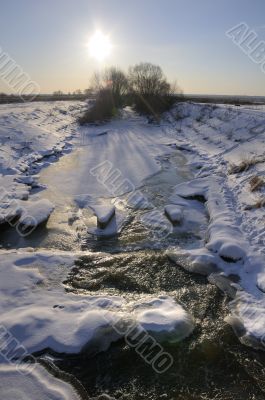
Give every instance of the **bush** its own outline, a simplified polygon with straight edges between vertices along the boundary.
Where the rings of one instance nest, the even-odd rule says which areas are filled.
[[[176,92],[176,85],[173,91],[171,86],[167,81],[160,67],[149,63],[141,63],[129,69],[129,83],[130,91],[136,111],[153,116],[155,119],[159,119],[160,114],[170,109],[177,99]]]
[[[109,89],[112,93],[113,99],[115,106],[116,107],[120,107],[124,105],[125,95],[127,93],[128,83],[127,78],[123,71],[115,67],[111,67],[111,68],[106,69],[104,75],[103,75],[105,83],[105,87]]]
[[[155,119],[159,120],[160,115],[164,112],[169,110],[173,105],[175,103],[176,99],[174,96],[170,95],[140,95],[136,93],[133,97],[134,97],[133,104],[134,102],[134,107],[136,111],[142,114],[152,115]]]
[[[101,89],[98,93],[95,102],[89,110],[87,110],[83,116],[79,118],[79,123],[82,125],[88,123],[100,122],[108,120],[117,114],[117,109],[116,109],[111,90],[107,89]]]
[[[125,75],[123,71],[115,67],[111,67],[100,73],[95,73],[92,83],[93,90],[97,95],[95,103],[78,121],[82,124],[108,120],[112,117],[117,114],[117,108],[124,106],[133,106],[137,112],[150,116],[157,121],[159,121],[160,115],[164,112],[169,110],[176,101],[182,99],[180,91],[176,84],[172,85],[168,83],[162,70],[159,66],[154,65],[150,63],[141,63],[130,68],[128,76]]]
[[[114,103],[116,107],[122,106],[124,102],[124,98],[127,92],[128,84],[127,77],[123,71],[116,67],[109,67],[111,68],[106,68],[103,72],[99,73],[95,73],[92,79],[92,84],[93,90],[97,93],[102,90],[107,89],[111,91]]]

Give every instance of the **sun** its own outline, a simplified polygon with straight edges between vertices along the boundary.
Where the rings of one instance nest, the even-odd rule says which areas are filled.
[[[108,36],[103,34],[101,31],[96,31],[92,37],[90,38],[89,45],[89,51],[91,56],[99,61],[103,61],[110,53],[112,47]]]

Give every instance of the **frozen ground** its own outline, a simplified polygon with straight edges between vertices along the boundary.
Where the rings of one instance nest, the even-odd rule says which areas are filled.
[[[45,349],[49,349],[57,353],[67,353],[72,354],[80,352],[86,345],[87,349],[93,342],[93,348],[97,347],[104,350],[108,348],[109,344],[121,336],[111,327],[115,324],[135,324],[149,332],[170,333],[173,341],[183,339],[194,329],[192,319],[184,309],[168,297],[152,298],[144,298],[139,301],[126,302],[122,297],[86,296],[66,294],[64,286],[58,283],[66,278],[69,268],[73,266],[74,259],[67,252],[55,255],[49,252],[38,253],[34,252],[16,251],[18,252],[1,252],[0,286],[2,295],[0,304],[2,325],[21,343],[22,343],[30,354]]]
[[[28,369],[23,365],[18,368],[15,366],[0,364],[0,376],[1,374],[0,388],[1,398],[5,400],[37,400],[35,399],[44,400],[79,400],[80,398],[71,386],[71,385],[55,378],[39,365],[35,365],[33,369]]]
[[[258,176],[262,181],[265,177],[265,114],[263,108],[232,107],[192,104],[187,103],[176,107],[168,117],[171,127],[166,129],[179,130],[178,138],[176,142],[176,146],[186,149],[185,153],[190,163],[197,169],[196,178],[190,182],[178,185],[172,198],[172,203],[177,204],[175,197],[193,198],[199,196],[204,198],[209,217],[209,224],[206,236],[201,248],[197,248],[187,252],[170,249],[171,256],[179,261],[181,257],[183,265],[188,261],[187,269],[204,273],[208,275],[217,271],[229,277],[235,274],[241,278],[237,283],[232,282],[225,284],[235,288],[234,299],[230,304],[231,308],[231,316],[227,320],[239,335],[241,341],[263,349],[263,337],[265,333],[265,288],[264,284],[265,270],[265,227],[264,204],[265,184],[261,185],[251,192],[251,178]]]
[[[144,179],[160,171],[159,157],[173,152],[160,128],[149,126],[144,118],[137,118],[128,109],[122,119],[109,124],[104,132],[101,127],[79,128],[75,123],[75,118],[85,105],[80,103],[39,103],[30,105],[4,106],[0,109],[1,141],[1,230],[9,225],[22,236],[29,232],[23,228],[34,228],[32,221],[37,225],[45,222],[60,203],[74,202],[81,209],[88,209],[104,222],[110,218],[109,211],[114,209],[109,200],[118,195],[123,195],[139,187]],[[149,296],[129,302],[121,297],[81,296],[67,293],[62,283],[79,254],[64,253],[53,251],[43,252],[28,248],[21,250],[2,250],[0,271],[1,293],[0,301],[2,332],[3,337],[14,338],[22,347],[22,356],[48,349],[56,353],[77,353],[93,344],[93,349],[106,350],[110,343],[121,336],[112,327],[117,323],[130,326],[134,324],[141,330],[145,330],[160,340],[178,341],[183,339],[191,333],[194,327],[193,318],[171,298]],[[4,341],[2,345],[2,375],[10,380],[15,379],[14,372],[5,367],[7,361],[14,363],[18,354]],[[125,218],[124,205],[116,207],[115,215],[107,229],[107,233],[116,233]],[[50,183],[57,190],[52,203],[46,197]],[[49,394],[49,383],[43,378],[43,398]],[[47,169],[47,185],[40,183],[39,173],[45,174]],[[37,383],[34,375],[28,390],[34,392]],[[60,160],[64,168],[53,172],[53,168]],[[108,185],[99,178],[103,175],[108,177]],[[60,399],[70,395],[62,390]],[[11,350],[9,359],[4,355]],[[95,227],[95,232],[100,234],[99,229]]]
[[[32,216],[37,223],[44,223],[61,204],[70,202],[103,220],[104,224],[110,222],[105,231],[95,226],[87,231],[97,235],[118,233],[125,224],[132,209],[144,211],[138,221],[147,225],[150,233],[160,225],[174,223],[172,229],[183,234],[193,225],[201,227],[202,235],[199,245],[187,251],[171,245],[167,255],[188,270],[208,275],[210,282],[215,284],[233,299],[230,303],[231,314],[227,319],[243,343],[262,348],[265,331],[265,273],[264,269],[265,247],[264,207],[261,199],[265,196],[265,186],[260,185],[255,191],[250,191],[250,179],[254,176],[264,177],[265,111],[260,109],[193,104],[180,104],[167,114],[159,126],[149,125],[144,118],[137,117],[129,110],[125,110],[123,117],[103,126],[79,128],[73,120],[84,107],[82,103],[59,102],[0,106],[0,208],[0,222],[3,226],[11,221],[14,230],[23,225],[22,235]],[[58,353],[75,353],[91,343],[101,349],[107,349],[110,343],[120,337],[111,327],[118,321],[134,322],[160,339],[181,340],[193,331],[193,319],[183,308],[168,297],[147,297],[129,302],[121,297],[73,295],[66,292],[62,283],[79,254],[37,249],[3,250],[0,255],[1,323],[30,353],[48,348]],[[161,159],[173,154],[179,149],[185,154],[195,179],[177,185],[164,204],[159,205],[156,218],[150,216],[154,207],[143,199],[140,191],[135,197],[130,195],[141,188],[143,181],[161,170]],[[1,371],[7,380],[13,379],[14,371],[5,367],[3,357]],[[70,394],[65,387],[58,398],[67,399]],[[32,375],[32,387],[39,384]],[[50,187],[56,188],[52,197],[49,193]],[[114,217],[112,205],[114,198],[116,208]],[[162,188],[157,187],[157,196],[161,195]],[[42,378],[47,390],[50,385]],[[205,210],[210,219],[205,222]],[[79,216],[72,215],[73,222]],[[44,391],[43,398],[50,396]],[[234,165],[241,166],[240,171]]]

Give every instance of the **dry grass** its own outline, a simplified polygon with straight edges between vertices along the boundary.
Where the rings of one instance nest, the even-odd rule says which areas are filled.
[[[261,208],[265,206],[265,197],[260,197],[256,202],[255,204],[254,202],[253,208]]]
[[[244,159],[238,164],[231,163],[229,169],[229,174],[234,174],[248,171],[251,167],[259,163],[265,162],[265,158],[263,157],[261,158],[257,157],[254,157],[250,158],[246,158]]]
[[[254,204],[246,206],[245,208],[246,210],[259,209],[265,207],[265,196],[258,198],[257,200]]]
[[[254,208],[261,208],[265,206],[265,196],[262,197],[255,202],[257,203],[254,203]]]
[[[264,180],[262,177],[255,175],[257,176],[252,176],[249,182],[250,186],[250,188],[251,192],[252,192],[256,191],[260,189],[265,185],[265,181]]]

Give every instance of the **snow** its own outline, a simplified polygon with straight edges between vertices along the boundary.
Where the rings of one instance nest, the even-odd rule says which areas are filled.
[[[30,366],[24,365],[17,366],[5,365],[0,365],[0,393],[1,399],[8,400],[65,400],[80,400],[79,396],[69,384],[53,377],[45,369],[45,368],[39,365]]]
[[[20,203],[22,210],[21,217],[20,215],[19,223],[27,227],[35,227],[47,221],[49,218],[54,209],[54,206],[49,200],[45,199],[41,199],[43,200],[33,201],[28,201],[23,204],[22,202]]]
[[[143,297],[141,301],[127,302],[123,298],[115,296],[85,296],[66,293],[62,285],[55,284],[59,277],[63,280],[75,260],[67,253],[35,252],[30,251],[6,252],[2,251],[0,265],[0,287],[2,295],[0,301],[1,323],[27,350],[29,354],[46,349],[50,349],[58,353],[67,353],[71,354],[80,352],[84,347],[88,348],[93,345],[93,349],[106,350],[112,341],[117,340],[120,336],[113,327],[117,321],[132,321],[150,332],[170,333],[174,340],[180,340],[190,334],[193,329],[192,317],[179,305],[172,299],[168,297],[155,298]]]
[[[182,222],[183,217],[183,213],[181,208],[177,206],[173,205],[167,205],[165,208],[165,213],[169,219],[173,224],[180,223]]]
[[[48,200],[42,201],[38,203],[27,202],[30,194],[31,188],[44,188],[38,181],[38,171],[56,161],[61,154],[71,145],[70,142],[74,137],[74,117],[83,107],[82,103],[72,102],[67,102],[63,104],[56,102],[42,103],[14,104],[0,106],[0,142],[1,146],[0,153],[0,225],[19,217],[25,226],[35,226],[45,221],[52,211],[52,207]]]
[[[29,353],[48,348],[64,353],[73,353],[78,352],[97,335],[98,331],[107,324],[105,312],[105,308],[114,308],[122,301],[115,298],[109,299],[102,297],[80,297],[76,295],[66,294],[62,285],[58,287],[50,287],[49,283],[54,279],[54,269],[60,267],[73,265],[73,259],[68,253],[56,256],[51,253],[23,253],[11,253],[1,254],[0,273],[1,290],[3,295],[0,302],[1,322],[27,349]],[[67,268],[63,268],[60,279],[66,276]]]
[[[207,221],[205,207],[198,200],[187,200],[175,194],[173,194],[168,200],[173,204],[169,204],[165,207],[172,214],[171,217],[166,216],[165,208],[159,207],[154,210],[148,211],[140,217],[140,221],[153,232],[157,230],[158,234],[154,236],[160,235],[159,238],[164,238],[173,233],[193,233],[200,236],[204,228],[206,229]],[[174,218],[177,218],[179,222],[172,222]]]
[[[170,258],[191,272],[203,274],[230,298],[230,315],[227,320],[233,327],[243,343],[263,348],[265,329],[265,244],[264,209],[246,208],[265,194],[265,187],[255,194],[249,191],[249,179],[254,175],[265,176],[265,164],[262,160],[265,142],[265,111],[231,107],[185,103],[177,105],[170,114],[165,115],[161,126],[148,125],[143,117],[137,117],[127,109],[123,116],[103,126],[78,127],[73,120],[84,107],[82,103],[61,102],[0,106],[0,224],[16,217],[22,221],[25,215],[31,215],[39,224],[47,220],[59,203],[73,204],[89,214],[92,222],[85,232],[99,236],[119,234],[129,219],[132,212],[136,214],[135,222],[148,225],[151,235],[158,227],[166,227],[169,233],[196,233],[200,240],[197,246],[186,250],[174,246],[166,251]],[[193,317],[170,297],[145,295],[132,301],[118,296],[90,296],[67,293],[62,283],[79,253],[25,249],[14,251],[0,250],[0,302],[1,322],[23,345],[29,353],[49,348],[58,353],[77,353],[91,346],[98,350],[107,350],[110,344],[121,336],[112,326],[118,321],[137,324],[159,340],[175,341],[182,340],[194,330]],[[155,208],[143,198],[140,191],[145,179],[161,171],[161,157],[181,149],[195,175],[194,179],[176,186],[165,203]],[[50,375],[44,377],[44,370],[39,370],[39,377],[33,376],[19,385],[30,389],[43,382],[43,398],[52,398]],[[244,158],[260,156],[260,162],[237,174],[229,174],[231,163],[239,164]],[[68,398],[68,389],[59,389],[59,383],[54,383],[62,398]],[[3,379],[15,380],[15,372],[11,369]],[[238,275],[238,283],[230,281],[230,275]],[[1,375],[7,367],[1,358]],[[104,229],[96,226],[96,218],[104,225]],[[174,224],[169,223],[166,213]],[[134,197],[143,199],[140,203]]]
[[[227,277],[225,275],[223,272],[217,272],[219,273],[214,272],[216,273],[212,273],[208,276],[208,280],[211,284],[215,285],[224,293],[230,298],[235,298],[237,290],[241,290],[243,289],[239,286],[241,285],[236,284]]]
[[[97,219],[98,227],[102,229],[106,228],[109,223],[114,216],[115,214],[115,207],[110,205],[111,206],[98,205],[91,206],[91,207],[97,217]]]
[[[199,196],[205,197],[207,191],[209,186],[209,182],[210,178],[208,177],[206,178],[199,178],[191,180],[191,181],[180,184],[176,187],[175,194],[184,198],[194,197]]]
[[[172,261],[176,262],[176,264],[180,265],[190,272],[208,276],[210,273],[218,271],[218,263],[215,256],[211,253],[205,249],[194,249],[187,251],[179,249],[168,249],[167,254]]]
[[[208,275],[210,282],[215,284],[229,296],[235,298],[230,304],[230,317],[226,319],[233,326],[241,341],[246,344],[264,349],[263,342],[263,337],[265,333],[265,293],[265,251],[264,208],[248,208],[265,194],[265,186],[255,193],[250,192],[249,181],[252,176],[265,176],[265,162],[264,157],[265,133],[264,129],[265,117],[264,108],[256,110],[250,107],[233,107],[186,103],[176,105],[175,109],[167,116],[170,133],[173,125],[178,131],[178,137],[176,141],[176,147],[186,149],[185,154],[191,166],[197,169],[195,179],[176,186],[174,193],[170,199],[172,203],[185,207],[190,199],[202,199],[206,200],[205,207],[209,218],[207,230],[200,247],[186,250],[175,247],[168,249],[168,255],[177,263],[190,271]],[[259,161],[237,174],[230,174],[230,167],[232,163],[238,165],[243,161],[253,159]],[[221,270],[226,278],[232,273],[240,278],[237,284],[227,281],[220,277]],[[183,119],[174,120],[174,113]]]
[[[264,298],[258,298],[250,293],[246,293],[245,291],[238,291],[236,297],[230,304],[231,315],[226,318],[226,321],[232,326],[234,330],[239,336],[240,341],[244,344],[249,345],[255,348],[264,350],[265,342],[265,323],[264,318],[265,306],[265,302]]]
[[[110,200],[122,194],[130,193],[141,186],[144,179],[160,171],[161,167],[159,157],[174,152],[160,128],[149,126],[143,117],[136,119],[132,111],[126,111],[123,119],[110,122],[107,132],[100,127],[79,128],[73,120],[85,105],[80,103],[35,103],[0,107],[0,181],[2,189],[0,207],[2,224],[12,217],[18,217],[18,223],[30,227],[45,223],[59,203],[73,202],[83,210],[93,210],[100,226],[88,229],[91,234],[106,236],[119,233],[129,217],[130,204],[112,204]],[[68,293],[62,283],[80,254],[24,248],[13,250],[0,250],[0,302],[1,326],[23,347],[23,355],[46,350],[66,354],[78,353],[83,350],[106,351],[112,342],[122,337],[115,329],[115,324],[121,321],[129,326],[133,323],[156,337],[157,341],[180,341],[191,333],[194,327],[194,320],[173,298],[147,295],[139,296],[134,301],[116,296],[93,296]],[[55,379],[39,365],[28,376],[28,380],[17,379],[15,368],[22,361],[14,357],[8,361],[13,366],[7,366],[3,353],[0,357],[0,376],[5,388],[16,379],[18,383],[17,388],[26,391],[27,398],[40,398],[73,399],[77,397],[69,386]],[[5,398],[18,397],[16,392],[5,393]],[[53,173],[56,162],[63,167],[55,170],[59,173]]]
[[[121,210],[115,211],[115,214],[111,214],[114,215],[108,220],[107,224],[103,223],[97,223],[97,228],[88,228],[87,232],[99,237],[110,237],[119,234],[123,228],[126,223],[127,219],[128,218],[126,213]]]
[[[153,335],[159,334],[159,337],[170,337],[172,342],[183,340],[183,339],[191,334],[194,328],[194,321],[188,312],[183,309],[183,307],[175,303],[173,299],[169,297],[165,297],[161,296],[160,298],[150,300],[147,302],[136,306],[135,315],[140,327],[151,333]]]
[[[230,194],[228,190],[225,193],[225,185],[223,177],[218,177],[200,178],[178,185],[175,189],[175,194],[190,197],[202,196],[207,200],[206,205],[210,219],[209,228],[208,226],[206,248],[212,251],[222,257],[231,259],[235,261],[245,258],[246,254],[245,251],[247,244],[234,216],[233,210],[230,209],[229,204],[229,200]],[[220,190],[222,187],[222,193]]]
[[[86,127],[79,133],[83,139],[83,143],[70,154],[64,157],[63,165],[67,166],[67,168],[56,169],[56,175],[53,171],[55,167],[54,165],[47,171],[47,175],[43,174],[42,183],[46,184],[46,178],[50,186],[54,187],[57,191],[71,198],[75,198],[80,195],[84,196],[89,195],[96,204],[99,198],[107,198],[119,196],[132,191],[139,187],[144,179],[160,171],[160,164],[157,157],[166,154],[174,152],[170,147],[166,145],[167,139],[158,127],[153,127],[143,123],[143,119],[136,123],[129,115],[126,120],[119,120],[109,123],[108,135],[97,135],[104,128],[100,127]]]
[[[237,221],[233,212],[229,206],[230,200],[230,195],[229,190],[225,191],[226,187],[223,181],[217,178],[216,180],[212,180],[207,197],[207,204],[206,204],[210,217],[210,222],[208,230],[208,235],[209,239],[206,247],[214,252],[218,252],[219,256],[234,260],[234,261],[244,259],[246,256],[246,250],[248,245],[238,225]],[[220,187],[222,187],[222,193],[220,193]]]

